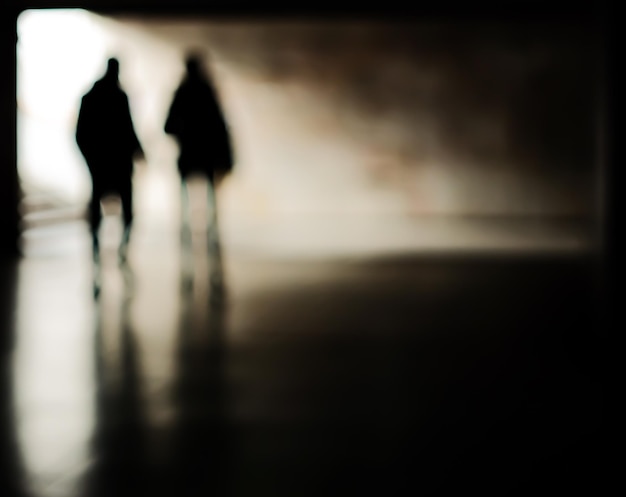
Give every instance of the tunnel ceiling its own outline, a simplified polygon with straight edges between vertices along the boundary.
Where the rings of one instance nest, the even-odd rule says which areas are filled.
[[[352,2],[322,1],[301,1],[290,5],[283,2],[264,2],[262,6],[248,0],[74,0],[67,1],[51,0],[6,0],[2,6],[7,9],[24,10],[36,8],[81,8],[106,12],[141,12],[145,15],[152,13],[175,14],[206,12],[210,14],[245,15],[263,16],[291,14],[312,16],[331,13],[347,17],[393,15],[403,16],[409,13],[420,17],[458,16],[465,19],[476,18],[492,18],[571,19],[586,21],[602,15],[608,5],[608,1],[570,0],[564,10],[561,0],[510,0],[506,2],[495,0],[474,0],[470,2],[462,0],[448,0],[436,2],[423,2],[409,5],[401,0],[385,1],[384,8],[379,4],[368,8],[362,5],[356,10]]]

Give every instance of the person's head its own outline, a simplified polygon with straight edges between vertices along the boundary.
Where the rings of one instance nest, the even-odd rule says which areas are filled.
[[[202,65],[202,60],[200,56],[196,54],[191,54],[186,57],[185,63],[186,69],[188,74],[194,76],[199,76],[203,74]]]
[[[112,81],[118,81],[119,77],[119,60],[115,58],[109,58],[107,62],[107,67],[105,75],[105,79]]]

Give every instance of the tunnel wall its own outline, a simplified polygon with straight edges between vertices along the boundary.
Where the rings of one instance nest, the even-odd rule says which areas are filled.
[[[313,199],[303,209],[344,210],[339,198],[378,205],[373,210],[397,210],[414,214],[577,216],[592,216],[597,205],[597,113],[599,48],[596,33],[584,26],[572,24],[526,23],[319,23],[306,22],[198,23],[186,33],[179,22],[128,22],[181,47],[205,47],[224,69],[220,73],[225,102],[239,146],[242,176],[257,169],[258,197],[264,180],[302,193],[293,197]],[[265,200],[280,210],[279,192],[266,187]],[[289,186],[282,180],[291,176]]]
[[[202,46],[210,50],[218,67],[217,76],[235,138],[239,163],[231,180],[224,185],[223,200],[228,210],[309,211],[391,211],[411,214],[593,216],[597,207],[596,116],[598,46],[595,32],[580,24],[422,22],[398,24],[363,23],[191,21],[167,21],[117,16],[118,20],[154,39],[181,47]],[[7,223],[6,233],[17,228],[13,214],[18,192],[14,170],[5,168],[3,222]],[[9,135],[14,134],[14,99],[4,98]],[[2,144],[5,163],[15,162],[14,138]],[[3,59],[14,63],[14,43],[4,42]],[[4,80],[3,95],[14,94],[11,78]]]

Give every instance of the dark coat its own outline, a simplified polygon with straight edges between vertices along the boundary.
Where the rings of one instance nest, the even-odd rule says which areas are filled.
[[[184,179],[188,174],[196,172],[207,175],[209,179],[213,179],[213,173],[218,172],[224,173],[231,170],[233,164],[232,151],[229,131],[214,90],[208,82],[197,76],[188,76],[181,84],[175,94],[164,129],[166,133],[173,135],[178,141],[180,148],[180,153],[178,162],[180,174]]]
[[[124,180],[128,180],[133,173],[133,156],[141,151],[141,146],[134,129],[130,113],[128,97],[116,82],[103,79],[94,84],[91,90],[82,97],[76,131],[76,142],[86,161],[94,182],[106,182],[113,186]]]

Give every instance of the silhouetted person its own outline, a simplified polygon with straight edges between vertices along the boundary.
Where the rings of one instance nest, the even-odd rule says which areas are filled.
[[[165,126],[165,132],[172,135],[177,139],[180,149],[178,164],[182,184],[181,189],[183,199],[183,236],[189,236],[188,216],[189,212],[189,200],[187,188],[187,179],[192,174],[206,176],[212,212],[210,231],[213,235],[213,241],[217,243],[217,207],[215,199],[215,181],[216,173],[224,173],[230,171],[233,162],[230,135],[211,80],[202,67],[200,57],[191,54],[186,60],[187,72],[174,97]]]
[[[117,194],[121,198],[124,222],[124,234],[120,248],[120,256],[124,259],[133,217],[132,184],[133,158],[143,156],[143,151],[136,135],[130,113],[128,98],[119,83],[119,60],[112,58],[108,60],[106,74],[95,83],[89,92],[82,97],[76,132],[76,141],[85,159],[92,178],[93,189],[90,205],[90,222],[93,240],[94,255],[98,256],[98,231],[101,220],[101,200],[106,194]]]

